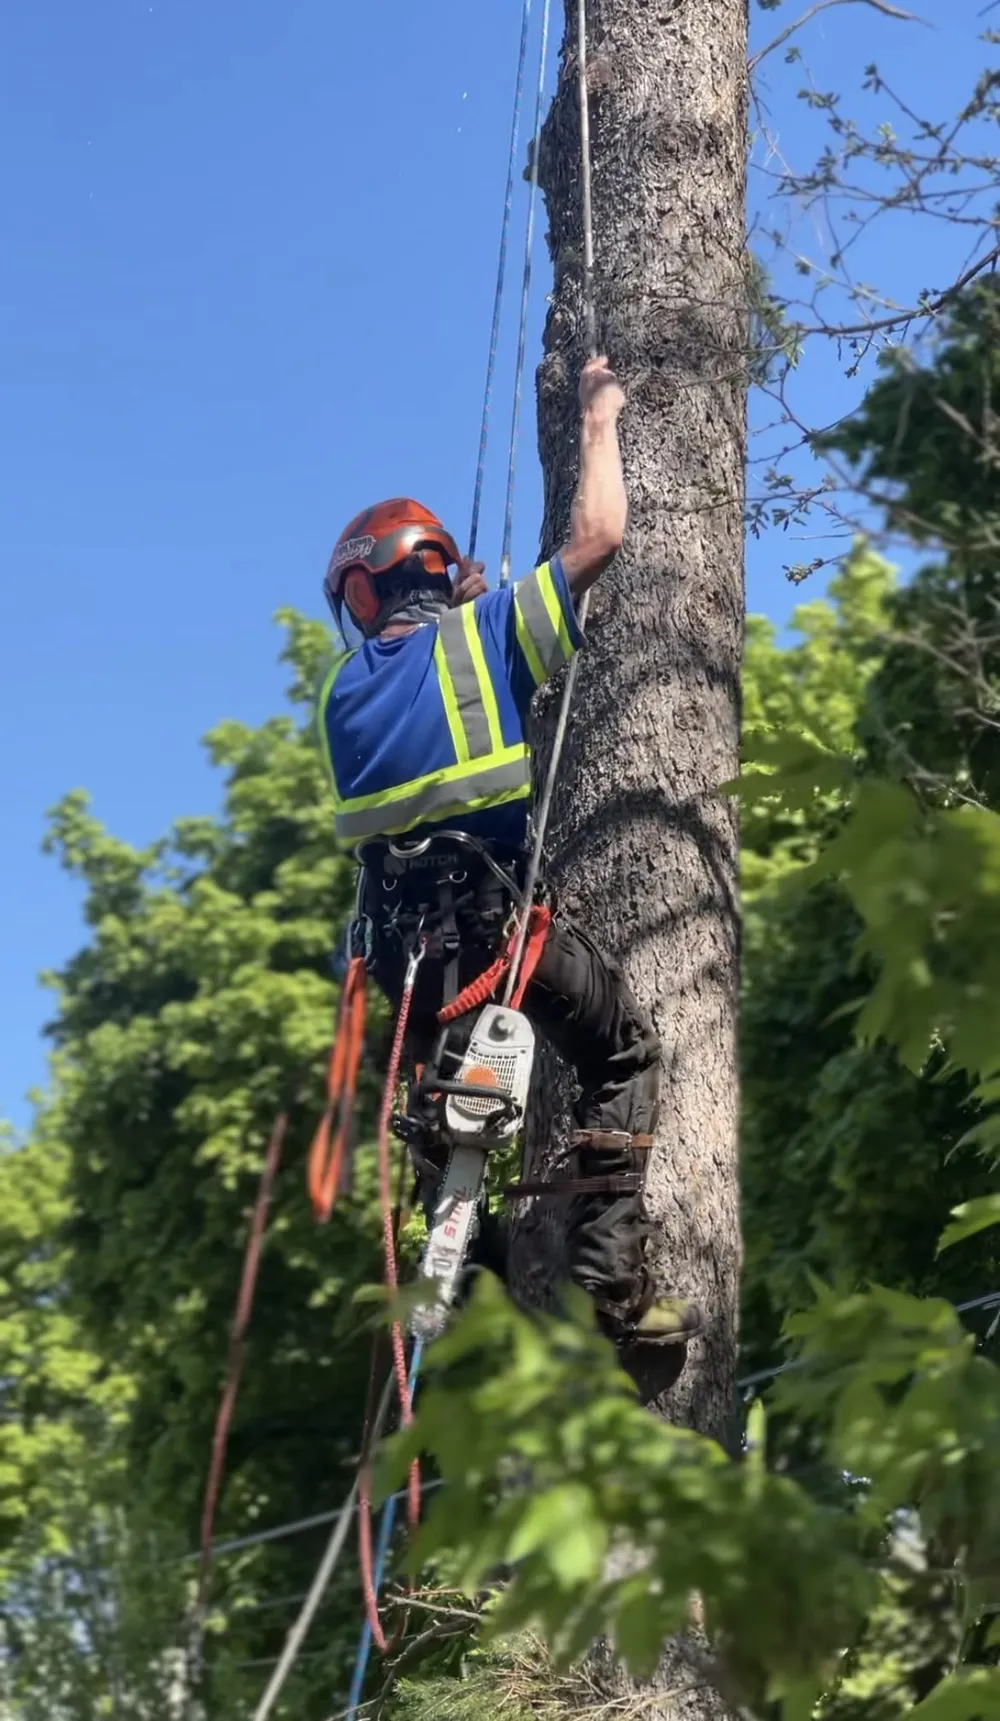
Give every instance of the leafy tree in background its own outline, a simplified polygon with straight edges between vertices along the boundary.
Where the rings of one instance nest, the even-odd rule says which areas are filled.
[[[804,893],[795,875],[839,825],[836,793],[792,810],[760,804],[747,808],[743,828],[746,919],[742,1022],[744,1201],[746,1240],[744,1355],[753,1367],[769,1360],[785,1311],[803,1304],[809,1271],[969,1300],[996,1284],[997,1243],[990,1233],[960,1253],[935,1258],[936,1240],[951,1207],[988,1189],[992,1173],[968,1134],[976,1119],[967,1084],[933,1054],[919,1072],[905,1069],[890,1046],[858,1044],[849,1012],[871,970],[853,957],[860,921],[835,878]],[[937,551],[906,586],[895,588],[884,562],[858,553],[830,586],[831,603],[806,604],[795,617],[803,643],[780,652],[764,623],[754,623],[747,646],[745,728],[797,732],[853,759],[855,771],[903,781],[924,807],[1000,806],[997,766],[998,607],[994,558],[1000,537],[998,449],[1000,295],[993,283],[975,286],[942,321],[920,365],[907,349],[887,358],[861,413],[824,442],[853,462],[868,493],[916,542]]]
[[[0,1159],[3,1262],[10,1304],[0,1321],[8,1420],[0,1430],[0,1503],[11,1559],[32,1570],[38,1541],[18,1535],[26,1520],[47,1526],[52,1546],[69,1552],[68,1514],[94,1482],[95,1462],[104,1453],[136,1510],[155,1515],[182,1546],[193,1547],[248,1222],[266,1141],[279,1108],[290,1120],[263,1259],[217,1532],[230,1535],[330,1510],[346,1494],[362,1421],[370,1339],[349,1300],[355,1286],[381,1276],[372,1157],[361,1155],[355,1201],[339,1205],[328,1227],[315,1227],[305,1194],[304,1151],[318,1114],[337,989],[331,968],[331,941],[352,910],[353,868],[333,852],[326,783],[311,731],[311,692],[330,643],[326,628],[287,614],[284,658],[293,671],[292,700],[305,718],[278,717],[257,730],[222,723],[207,740],[213,760],[226,774],[220,817],[178,821],[168,838],[141,852],[111,837],[91,815],[83,794],[69,795],[53,816],[48,845],[84,885],[88,943],[58,976],[52,1079],[29,1145]],[[228,1609],[227,1685],[238,1662],[273,1654],[289,1621],[281,1610],[243,1614],[240,1606],[303,1590],[324,1534],[317,1531],[219,1563],[212,1595]],[[362,1131],[376,1083],[385,1024],[376,1005],[361,1104]],[[338,1651],[326,1633],[332,1661],[316,1678],[328,1693]]]

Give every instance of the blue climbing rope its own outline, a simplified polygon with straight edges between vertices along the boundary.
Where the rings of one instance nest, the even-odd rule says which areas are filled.
[[[372,1643],[371,1625],[366,1617],[363,1624],[355,1660],[348,1700],[347,1721],[356,1721],[369,1662]],[[374,1588],[377,1596],[381,1588],[395,1524],[399,1496],[393,1493],[384,1506],[379,1528],[374,1565]],[[415,1393],[422,1357],[422,1340],[415,1339],[410,1363],[409,1384],[411,1399]]]
[[[474,558],[477,545],[486,460],[491,404],[505,282],[507,254],[520,126],[525,66],[531,7],[531,0],[524,0],[506,186],[499,255],[482,415],[469,540],[469,559]]]
[[[524,370],[534,234],[534,221],[537,196],[544,87],[547,68],[551,0],[544,0],[541,43],[533,125],[528,207],[519,327],[508,464],[504,522],[499,579],[502,587],[510,580],[514,500]]]

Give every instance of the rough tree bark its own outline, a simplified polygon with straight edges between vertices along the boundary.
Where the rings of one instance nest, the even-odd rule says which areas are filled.
[[[715,790],[738,771],[739,670],[744,618],[742,517],[746,387],[745,204],[747,21],[745,0],[588,0],[598,337],[628,392],[622,435],[631,514],[624,552],[594,593],[554,808],[546,869],[566,905],[622,963],[639,998],[651,1009],[664,1047],[661,1121],[647,1185],[660,1281],[696,1297],[710,1313],[710,1329],[677,1375],[678,1353],[662,1350],[639,1382],[645,1401],[664,1415],[725,1440],[730,1437],[740,1257],[735,1036],[738,962],[737,823],[734,804]],[[539,169],[547,205],[555,279],[538,382],[540,450],[545,480],[544,553],[564,539],[577,468],[577,376],[583,359],[582,252],[575,5],[569,5],[559,84],[542,139]],[[529,1302],[545,1301],[564,1269],[560,1203],[537,1200],[518,1218],[512,1260],[515,1289]],[[665,1696],[643,1715],[719,1716],[725,1706],[710,1687],[691,1690],[695,1643],[666,1645],[655,1687]],[[566,1108],[551,1066],[544,1068],[531,1129],[533,1175],[565,1137]],[[544,772],[560,686],[538,713],[537,758]],[[605,1655],[595,1670],[610,1696],[628,1684]]]
[[[739,668],[743,627],[742,520],[746,374],[745,266],[746,0],[588,0],[598,335],[628,392],[622,431],[631,516],[624,552],[595,590],[553,814],[546,869],[566,905],[623,964],[639,998],[651,1009],[664,1046],[661,1123],[647,1186],[661,1281],[695,1296],[709,1312],[711,1327],[675,1380],[676,1352],[661,1352],[640,1387],[662,1414],[724,1439],[729,1431],[737,1331],[739,1240],[735,1032],[738,958],[737,825],[734,804],[715,789],[738,770]],[[569,6],[559,85],[542,139],[539,168],[548,211],[555,278],[538,381],[540,449],[545,478],[544,552],[552,552],[564,535],[576,474],[578,423],[576,380],[583,356],[580,190],[575,6]],[[539,1200],[519,1217],[514,1243],[515,1284],[528,1302],[544,1299],[562,1268],[560,1205]],[[534,1115],[532,1169],[538,1175],[562,1135],[566,1119],[542,1099]],[[559,687],[538,714],[538,760],[544,771]]]

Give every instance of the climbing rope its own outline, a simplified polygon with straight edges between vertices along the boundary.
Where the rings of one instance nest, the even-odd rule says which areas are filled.
[[[378,1617],[377,1599],[384,1576],[394,1530],[398,1505],[404,1494],[396,1493],[388,1497],[383,1510],[373,1564],[365,1581],[366,1614],[356,1654],[349,1695],[346,1721],[353,1721],[360,1703],[373,1639],[375,1639],[374,1624]],[[409,1385],[412,1398],[415,1393],[422,1360],[422,1340],[416,1339],[411,1359]]]
[[[597,356],[596,311],[594,289],[594,252],[592,198],[592,163],[590,133],[586,0],[578,0],[577,39],[578,61],[578,92],[580,135],[581,203],[584,261],[582,291],[585,341],[588,358]]]
[[[509,1005],[518,985],[521,964],[530,922],[530,910],[539,876],[547,829],[580,660],[579,654],[574,654],[567,672],[542,797],[535,820],[535,835],[524,888],[525,911],[520,915],[503,1001]],[[587,55],[586,0],[578,0],[577,25],[578,87],[580,122],[580,163],[584,261],[582,285],[583,320],[587,355],[591,359],[597,354],[592,196],[592,182]],[[589,609],[590,589],[583,596],[578,615],[581,630],[585,629]]]
[[[535,210],[537,197],[544,89],[547,61],[551,0],[544,0],[538,78],[537,82],[529,175],[529,198],[526,229],[521,299],[509,449],[504,521],[499,578],[500,586],[506,586],[510,579],[515,480],[516,476],[531,277]]]
[[[550,9],[550,0],[545,0],[531,162],[530,191],[510,444],[500,582],[504,586],[510,577],[514,488],[526,343],[527,314],[531,275],[531,262]],[[526,981],[521,972],[529,933],[536,925],[532,910],[554,790],[564,743],[579,659],[575,656],[567,674],[540,808],[515,939],[509,951],[504,1003],[522,999]],[[588,357],[596,357],[596,314],[593,283],[594,263],[586,19],[586,0],[578,0],[577,32],[581,159],[581,193],[584,252],[582,291],[585,343]],[[377,1594],[394,1524],[395,1502],[389,1501],[384,1511],[374,1572],[365,1574],[366,1617],[353,1671],[347,1721],[356,1721],[373,1638],[379,1644]],[[415,1346],[410,1387],[415,1391],[420,1359],[420,1349]],[[589,590],[580,605],[579,620],[584,628],[589,607]]]
[[[267,1721],[298,1658],[301,1647],[324,1596],[346,1542],[359,1492],[360,1468],[347,1500],[338,1515],[328,1544],[302,1608],[288,1635],[281,1655],[259,1705],[251,1721]],[[372,1428],[372,1442],[380,1437],[391,1399],[392,1376],[386,1382]]]
[[[337,1197],[345,1183],[357,1082],[364,1039],[367,971],[363,957],[354,957],[350,961],[342,989],[327,1073],[327,1102],[316,1129],[308,1156],[308,1188],[315,1216],[320,1223],[328,1222]]]
[[[209,1472],[202,1510],[200,1560],[196,1612],[200,1617],[206,1604],[212,1557],[214,1524],[224,1471],[228,1439],[242,1372],[245,1338],[252,1312],[255,1287],[268,1211],[287,1126],[287,1116],[281,1113],[275,1121],[270,1138],[251,1223],[230,1339],[226,1381],[216,1420]]]
[[[469,560],[473,559],[476,551],[485,471],[493,382],[496,362],[506,272],[506,264],[521,113],[531,0],[524,0],[512,122],[505,198],[484,395],[469,541]]]

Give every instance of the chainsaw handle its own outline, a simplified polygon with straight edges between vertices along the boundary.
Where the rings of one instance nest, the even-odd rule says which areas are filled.
[[[412,1091],[418,1099],[427,1094],[441,1094],[448,1096],[493,1100],[500,1115],[516,1116],[520,1108],[515,1100],[498,1089],[444,1078],[435,1075],[417,1082]]]

